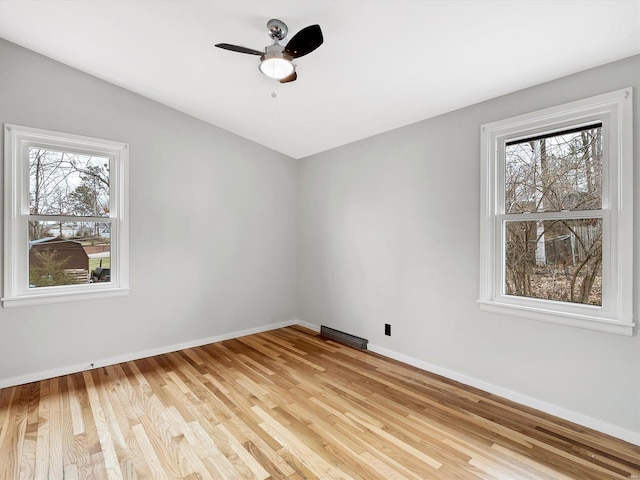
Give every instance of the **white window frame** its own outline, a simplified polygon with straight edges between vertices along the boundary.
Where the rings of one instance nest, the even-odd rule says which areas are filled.
[[[4,266],[2,306],[6,308],[128,295],[129,289],[128,162],[128,144],[123,143],[9,124],[4,124],[4,188]],[[111,282],[100,283],[29,288],[28,260],[28,221],[34,217],[29,215],[29,150],[32,146],[59,151],[75,152],[91,156],[109,157],[110,161],[110,207],[109,218],[111,225]],[[83,217],[70,216],[68,220],[73,221]],[[94,222],[93,216],[85,218]]]
[[[633,164],[632,87],[555,107],[483,125],[481,131],[480,291],[478,301],[482,310],[519,317],[629,336],[633,334],[633,185]],[[601,211],[547,213],[548,218],[602,218],[603,230],[603,291],[602,306],[598,306],[531,298],[504,294],[505,258],[504,223],[505,219],[504,185],[505,143],[591,124],[602,121],[603,143],[603,194]],[[525,215],[512,220],[528,220]],[[542,214],[535,214],[536,220]]]

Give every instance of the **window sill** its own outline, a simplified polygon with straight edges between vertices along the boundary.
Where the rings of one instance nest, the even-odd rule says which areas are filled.
[[[129,295],[130,288],[111,288],[107,289],[102,289],[98,291],[48,293],[16,297],[2,298],[2,304],[4,308],[8,308],[71,302],[82,300],[95,300]]]
[[[547,309],[529,306],[507,304],[502,302],[487,300],[478,300],[481,310],[500,314],[513,316],[551,323],[597,331],[628,336],[632,336],[635,323],[618,321],[607,318]]]

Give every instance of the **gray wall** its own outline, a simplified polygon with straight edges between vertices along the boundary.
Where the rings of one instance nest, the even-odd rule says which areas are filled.
[[[485,384],[530,400],[532,404],[579,419],[640,442],[640,337],[625,337],[481,312],[478,306],[479,269],[480,128],[481,124],[626,87],[634,86],[634,121],[640,124],[640,57],[637,56],[453,112],[304,159],[301,163],[300,197],[301,205],[300,230],[299,308],[301,320],[318,325],[323,324],[367,338],[375,348],[387,350]],[[635,197],[635,259],[640,258],[639,199]],[[635,160],[640,146],[640,130],[635,126]],[[384,323],[392,324],[392,337],[384,336]],[[636,168],[635,187],[637,191],[640,169]],[[636,283],[639,262],[635,263]]]
[[[47,306],[0,309],[0,382],[96,361],[294,320],[297,308],[297,161],[210,125],[7,42],[0,39],[0,123],[11,123],[126,142],[130,144],[130,237],[132,293],[127,297]]]

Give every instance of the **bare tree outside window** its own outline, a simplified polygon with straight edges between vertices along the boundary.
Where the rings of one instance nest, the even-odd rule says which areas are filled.
[[[507,218],[503,226],[505,230],[505,294],[558,301],[597,305],[602,305],[602,219],[588,213],[602,209],[602,126],[598,124],[562,132],[507,143],[505,149],[505,211]],[[536,213],[567,212],[584,212],[584,218],[550,219],[548,215],[535,219]],[[516,219],[521,214],[529,214],[526,221]],[[513,222],[508,216],[513,215]]]
[[[97,268],[110,268],[110,226],[110,194],[109,158],[83,155],[79,153],[29,147],[29,216],[34,219],[29,221],[29,282],[31,287],[62,285],[73,283],[89,283],[95,276],[90,273]]]

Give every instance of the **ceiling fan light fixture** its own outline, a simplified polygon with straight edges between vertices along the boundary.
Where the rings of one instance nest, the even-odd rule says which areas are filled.
[[[279,42],[287,36],[288,28],[281,20],[271,19],[267,24],[270,38],[274,41],[272,45],[265,47],[264,52],[242,46],[224,43],[217,43],[215,47],[240,53],[260,56],[259,69],[261,73],[270,78],[277,80],[281,83],[290,83],[297,80],[296,66],[292,60],[305,56],[315,50],[324,42],[322,31],[319,25],[315,24],[304,28],[297,33],[288,41],[286,46],[282,46]]]
[[[272,52],[274,53],[268,53],[262,56],[259,68],[262,73],[267,76],[274,79],[280,80],[287,77],[295,71],[295,65],[281,53]]]

